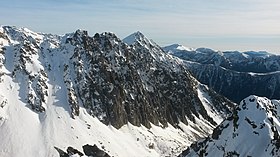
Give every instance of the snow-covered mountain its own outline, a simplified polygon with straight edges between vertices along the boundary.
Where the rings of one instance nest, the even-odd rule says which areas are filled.
[[[244,98],[250,95],[255,95],[267,97],[271,99],[280,99],[280,92],[276,92],[280,90],[280,56],[267,53],[268,52],[243,52],[243,53],[235,51],[236,52],[222,52],[204,48],[200,48],[195,50],[189,51],[189,49],[182,49],[182,46],[170,45],[172,46],[164,47],[165,51],[184,60],[185,60],[185,64],[194,76],[201,82],[207,85],[212,88],[217,92],[225,96],[235,102],[240,102]]]
[[[280,156],[280,100],[270,100],[266,98],[254,96],[250,96],[241,101],[240,105],[236,107],[232,115],[220,124],[214,131],[212,135],[193,144],[179,156],[186,157],[192,157],[217,156],[228,156],[232,157],[239,156],[265,157]]]
[[[261,51],[257,52],[253,51],[242,52],[236,51],[225,51],[225,52],[213,50],[208,48],[199,48],[195,49],[191,48],[187,48],[178,44],[174,44],[169,46],[163,47],[166,52],[173,55],[185,60],[196,62],[203,64],[211,64],[235,71],[242,72],[266,73],[269,72],[280,71],[280,56],[268,53],[269,52]]]
[[[182,61],[167,54],[156,44],[138,31],[122,42],[114,33],[97,33],[92,37],[88,35],[86,31],[81,30],[61,36],[49,34],[36,33],[24,28],[1,26],[0,33],[0,157],[12,157],[26,156],[30,157],[47,156],[55,156],[88,155],[124,157],[129,156],[147,156],[151,157],[160,156],[176,156],[191,143],[211,133],[214,127],[222,121],[230,111],[233,104],[225,98],[217,94],[206,86],[199,83],[183,65]]]

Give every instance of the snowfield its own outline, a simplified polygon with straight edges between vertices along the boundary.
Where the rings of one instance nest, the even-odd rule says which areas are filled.
[[[266,98],[254,96],[253,95],[244,99],[236,109],[232,116],[223,121],[214,131],[212,135],[191,145],[181,156],[187,157],[206,156],[238,156],[267,157],[275,157],[280,155],[280,116],[280,100],[270,100]]]

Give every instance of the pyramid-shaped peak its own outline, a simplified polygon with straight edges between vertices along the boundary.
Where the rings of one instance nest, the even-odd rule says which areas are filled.
[[[123,39],[123,42],[127,43],[128,45],[132,45],[138,41],[139,42],[143,42],[143,41],[148,43],[152,43],[151,42],[142,32],[138,31],[135,32],[128,36]]]
[[[137,31],[128,36],[133,36],[137,38],[145,38],[145,36],[141,31]]]

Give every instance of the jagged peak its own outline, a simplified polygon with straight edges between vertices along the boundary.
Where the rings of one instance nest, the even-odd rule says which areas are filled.
[[[74,36],[88,36],[88,31],[86,30],[81,29],[77,29],[74,34]]]
[[[27,34],[31,34],[29,33],[35,34],[39,34],[34,32],[35,31],[32,31],[29,29],[25,27],[19,27],[19,28],[15,26],[1,26],[1,28],[2,30],[8,32],[6,33],[19,32]]]
[[[148,39],[142,32],[138,31],[135,32],[128,36],[123,39],[123,43],[124,42],[129,45],[132,45],[138,42],[143,43],[155,44],[154,43],[154,42]]]
[[[0,25],[0,33],[4,33],[4,27],[6,26]]]
[[[13,30],[18,29],[16,26],[2,25],[1,24],[1,28],[4,30],[11,29],[15,29]]]
[[[273,105],[269,102],[272,101],[268,99],[268,98],[256,96],[257,95],[251,95],[241,101],[240,106],[241,110],[248,110],[252,111],[253,109],[266,110],[272,106]]]
[[[90,37],[87,30],[79,29],[77,30],[73,33],[64,34],[66,35],[63,37],[70,38],[81,38],[87,36],[85,37]],[[95,35],[93,35],[93,38],[111,38],[116,39],[116,38],[118,39],[117,35],[115,33],[111,32],[105,32],[101,33],[95,33]]]
[[[113,32],[104,32],[102,33],[101,34],[101,35],[106,36],[117,37],[117,35]]]
[[[240,105],[234,111],[232,116],[222,122],[219,126],[214,129],[212,136],[209,137],[194,143],[185,151],[180,155],[185,157],[202,156],[270,156],[279,156],[280,150],[279,122],[279,110],[280,104],[278,100],[270,100],[264,97],[260,97],[253,95],[251,95],[241,101]]]
[[[240,104],[238,110],[239,108],[238,114],[240,118],[244,119],[244,117],[246,117],[245,119],[249,119],[257,123],[260,123],[266,119],[268,119],[272,117],[279,118],[276,116],[280,114],[280,110],[278,108],[280,104],[276,102],[264,97],[260,97],[253,95],[250,96],[242,100]]]
[[[99,33],[99,37],[106,39],[112,40],[117,42],[118,43],[122,40],[113,32],[104,32],[100,34]]]
[[[88,31],[83,29],[78,29],[74,32],[70,33],[66,33],[62,38],[63,43],[69,43],[69,42],[75,45],[82,42],[84,37],[88,37],[89,35],[88,36]]]
[[[41,40],[41,42],[43,38],[43,34],[41,33],[37,33],[27,28],[23,27],[17,28],[19,27],[13,26],[1,26],[0,32],[1,30],[1,32],[6,34],[6,35],[12,42],[17,43],[20,41],[22,42],[24,38],[28,38],[28,40]]]
[[[156,60],[161,61],[165,61],[169,60],[171,56],[163,52],[165,51],[157,44],[152,40],[148,39],[144,34],[139,31],[133,33],[122,40],[125,43],[138,49],[145,50],[140,52],[145,53],[152,55],[151,56]]]
[[[19,33],[23,33],[23,28],[18,28],[15,26],[1,26],[1,32],[6,34],[8,36],[14,36]]]

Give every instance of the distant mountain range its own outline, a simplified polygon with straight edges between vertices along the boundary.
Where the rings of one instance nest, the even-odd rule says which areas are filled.
[[[252,51],[246,52],[230,51],[226,52],[216,51],[210,49],[204,48],[193,49],[185,48],[181,45],[176,44],[162,48],[168,53],[184,60],[185,64],[194,76],[201,82],[212,88],[217,92],[238,103],[244,98],[250,95],[255,95],[267,97],[273,99],[280,99],[280,93],[276,91],[280,91],[280,56],[271,54],[266,52],[256,52]]]

